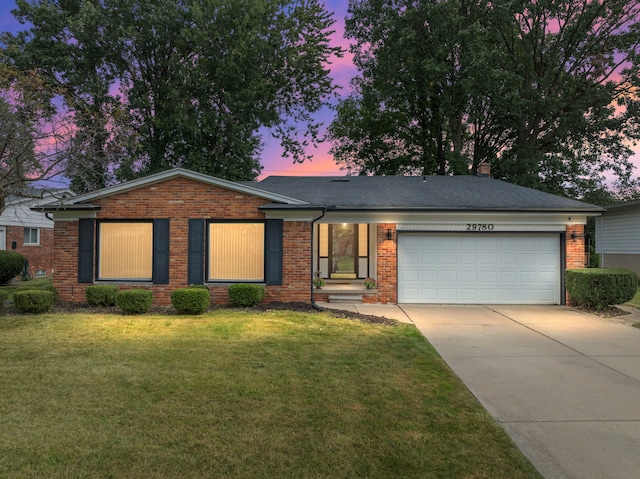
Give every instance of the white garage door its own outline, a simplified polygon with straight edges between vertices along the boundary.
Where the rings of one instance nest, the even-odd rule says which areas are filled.
[[[559,234],[456,234],[399,233],[398,238],[398,303],[522,304],[560,304],[560,271]]]

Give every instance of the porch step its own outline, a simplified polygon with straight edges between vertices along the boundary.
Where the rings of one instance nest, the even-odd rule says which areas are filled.
[[[362,295],[342,295],[332,294],[334,295],[329,295],[328,299],[329,303],[341,303],[358,304],[362,304]]]

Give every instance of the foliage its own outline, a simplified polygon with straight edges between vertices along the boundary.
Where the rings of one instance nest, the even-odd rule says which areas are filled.
[[[149,311],[153,300],[153,294],[151,291],[142,289],[130,289],[132,290],[119,291],[116,296],[116,305],[126,314],[143,314]]]
[[[266,293],[264,285],[238,283],[229,286],[228,291],[229,300],[232,305],[236,307],[252,307],[258,305],[264,298]]]
[[[474,172],[483,160],[492,164],[492,176],[522,185],[574,197],[605,189],[605,172],[618,178],[618,187],[624,190],[637,185],[631,180],[630,144],[640,137],[640,103],[636,93],[640,83],[640,5],[634,0],[579,2],[572,0],[508,0],[469,2],[453,0],[415,2],[407,0],[350,0],[345,36],[353,41],[351,49],[360,75],[353,79],[353,93],[337,106],[337,115],[329,130],[336,161],[353,174],[447,174]]]
[[[48,291],[54,294],[53,305],[59,301],[59,293],[56,287],[51,284],[44,283],[40,284],[30,282],[26,285],[18,286],[15,291],[34,291],[32,290]]]
[[[367,289],[371,289],[375,287],[377,283],[375,279],[371,278],[367,278],[364,280],[364,284]]]
[[[49,100],[55,91],[54,87],[47,85],[35,71],[21,71],[3,63],[5,53],[0,49],[0,214],[4,210],[7,198],[11,195],[21,196],[25,188],[31,182],[50,179],[61,170],[65,158],[64,154],[69,136],[68,121],[64,118],[56,117]]]
[[[26,259],[23,255],[14,251],[0,250],[0,285],[5,284],[20,274],[23,270]]]
[[[318,288],[322,288],[325,284],[325,280],[324,279],[320,277],[316,277],[313,281],[313,283],[314,287]]]
[[[24,290],[14,292],[13,297],[13,301],[16,308],[19,312],[24,313],[40,314],[48,311],[53,304],[55,299],[54,293],[50,291],[38,290]]]
[[[182,314],[191,314],[195,315],[204,313],[208,308],[210,304],[210,293],[208,288],[196,288],[191,287],[187,288],[182,288],[172,291],[171,296],[171,300],[172,304],[177,311]]]
[[[590,268],[588,269],[567,270],[565,275],[567,289],[572,299],[581,307],[599,309],[604,309],[610,306],[625,303],[633,298],[638,288],[638,275],[633,271],[625,269]]]
[[[0,307],[2,307],[4,303],[8,298],[9,295],[8,292],[0,290]]]
[[[116,305],[116,297],[119,291],[119,287],[114,285],[92,285],[85,288],[85,295],[87,303],[92,306],[102,306],[111,307]]]
[[[174,0],[113,0],[78,2],[17,0],[16,18],[31,25],[28,31],[14,35],[6,34],[0,39],[7,47],[10,62],[22,71],[32,70],[59,89],[66,108],[75,120],[75,133],[68,171],[75,181],[71,184],[78,192],[101,186],[111,181],[154,173],[178,166],[232,180],[254,179],[260,171],[261,132],[268,130],[280,140],[286,155],[303,162],[306,143],[318,141],[318,125],[310,116],[328,102],[336,88],[330,80],[327,61],[343,51],[328,44],[333,20],[319,0],[211,0],[178,2]]]
[[[600,268],[600,256],[596,251],[595,245],[591,244],[589,247],[589,262],[588,267],[591,268]]]

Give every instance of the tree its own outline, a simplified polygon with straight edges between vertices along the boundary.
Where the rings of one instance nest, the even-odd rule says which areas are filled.
[[[351,0],[346,34],[356,42],[352,48],[360,75],[353,80],[354,95],[339,104],[336,118],[329,129],[337,162],[358,173],[386,171],[448,174],[474,171],[482,161],[490,161],[494,176],[523,185],[577,197],[604,186],[604,173],[613,173],[625,185],[632,183],[629,144],[639,138],[638,76],[640,32],[639,0],[614,0],[585,2],[581,0],[424,0],[420,2],[401,0]]]
[[[69,126],[64,119],[56,118],[49,101],[51,95],[46,86],[34,72],[22,74],[0,63],[0,215],[4,210],[7,198],[12,195],[19,196],[24,195],[25,188],[34,181],[49,179],[59,172],[65,158],[64,153],[69,136]]]
[[[56,0],[18,0],[15,15],[19,20],[33,24],[29,31],[14,36],[5,34],[2,41],[9,46],[13,63],[21,69],[35,69],[51,84],[57,86],[76,123],[75,148],[71,174],[84,189],[117,179],[126,179],[179,166],[233,180],[253,179],[260,171],[261,128],[269,128],[296,162],[305,160],[305,141],[317,141],[319,125],[312,120],[312,114],[324,105],[335,91],[328,72],[327,61],[331,55],[341,55],[341,48],[328,45],[332,18],[316,0],[90,0],[81,2]],[[305,128],[306,140],[297,137],[299,127]]]

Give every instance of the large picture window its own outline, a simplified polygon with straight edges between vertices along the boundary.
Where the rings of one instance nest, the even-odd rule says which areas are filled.
[[[264,230],[264,223],[210,223],[208,234],[209,240],[208,263],[208,281],[264,281],[264,251],[265,247]]]
[[[153,222],[101,222],[99,228],[98,279],[108,280],[112,279],[147,280],[151,280],[153,272]]]

